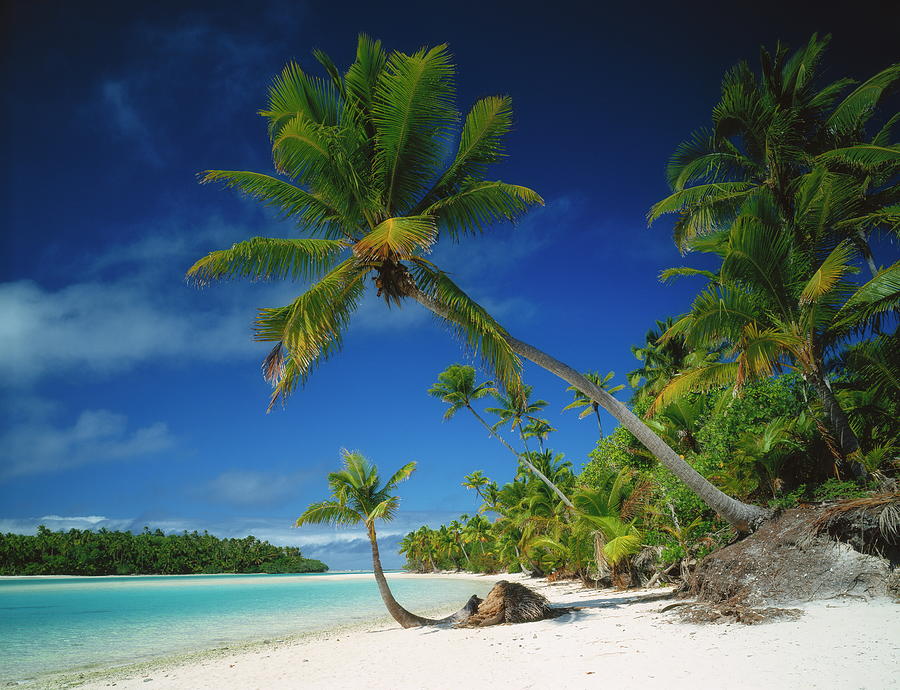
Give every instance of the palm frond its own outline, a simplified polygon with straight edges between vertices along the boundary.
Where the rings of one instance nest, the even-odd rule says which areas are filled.
[[[397,215],[409,209],[434,178],[444,154],[443,148],[457,119],[457,113],[453,102],[455,94],[453,65],[446,45],[440,45],[428,50],[422,49],[412,55],[395,52],[390,55],[377,83],[372,111],[377,140],[377,167],[384,191],[383,205],[387,212]]]
[[[858,144],[853,146],[833,149],[819,155],[816,160],[825,163],[839,163],[866,171],[887,167],[893,168],[900,164],[900,145],[893,146],[870,144]]]
[[[425,208],[424,213],[435,217],[439,228],[454,238],[464,234],[475,234],[484,230],[491,225],[502,220],[514,220],[526,213],[532,206],[543,205],[544,201],[537,193],[526,187],[504,183],[500,181],[483,181],[469,180],[464,182],[458,191],[436,201]]]
[[[470,177],[480,178],[490,165],[504,157],[503,138],[511,129],[513,115],[511,98],[507,96],[492,96],[481,99],[475,103],[465,118],[457,151],[453,160],[441,176],[434,188],[437,194],[442,195],[440,190],[449,189],[463,180]]]
[[[269,99],[268,108],[260,111],[260,115],[268,119],[270,136],[273,140],[277,138],[286,124],[299,116],[316,123],[334,125],[339,121],[341,105],[339,94],[332,82],[307,75],[296,62],[289,62],[275,79],[269,89]]]
[[[834,329],[842,332],[861,331],[871,328],[878,328],[883,318],[888,314],[897,313],[900,308],[900,261],[880,272],[852,294],[838,312],[834,321]]]
[[[320,196],[303,190],[287,182],[268,175],[244,171],[209,170],[204,172],[200,183],[223,182],[227,188],[235,188],[252,198],[262,201],[264,205],[278,209],[284,217],[294,220],[301,228],[323,232],[327,238],[341,235],[339,225],[341,220],[339,211]]]
[[[690,370],[673,378],[660,392],[648,409],[647,416],[651,416],[674,401],[691,392],[706,391],[719,387],[733,384],[737,377],[739,364],[735,362],[718,362]]]
[[[842,278],[854,268],[850,263],[855,253],[853,246],[848,242],[841,242],[832,251],[806,283],[800,294],[799,304],[806,304],[817,301],[833,290]]]
[[[718,274],[710,271],[685,267],[674,267],[660,271],[659,278],[660,282],[668,282],[677,277],[694,276],[701,276],[706,277],[709,281],[716,282],[718,279]]]
[[[365,119],[371,111],[371,105],[374,101],[376,85],[388,58],[380,40],[374,40],[365,34],[359,34],[355,60],[348,69],[344,77],[344,81],[347,97],[351,101],[358,116]],[[374,132],[373,128],[367,119],[365,123]]]
[[[653,205],[648,213],[648,220],[650,225],[664,214],[680,212],[705,202],[711,201],[722,201],[745,197],[755,186],[752,182],[719,182],[699,185],[679,190]]]
[[[311,504],[297,519],[295,525],[299,527],[308,524],[326,524],[334,526],[344,526],[357,524],[364,521],[364,517],[348,506],[336,501],[329,500]]]
[[[706,129],[701,129],[693,133],[691,138],[679,144],[668,163],[666,174],[670,187],[675,191],[683,190],[690,184],[720,182],[736,178],[748,178],[756,174],[755,166],[751,160],[743,155],[727,140],[716,137],[714,133]]]
[[[395,495],[380,502],[367,514],[366,519],[367,524],[370,524],[376,520],[390,521],[394,519],[399,505],[399,499]]]
[[[256,237],[233,245],[230,249],[212,252],[199,260],[187,271],[187,278],[202,285],[215,280],[242,278],[257,280],[287,279],[296,280],[314,280],[333,267],[336,257],[348,246],[343,241],[320,239],[289,239]]]
[[[900,76],[900,64],[894,64],[875,75],[863,83],[847,96],[834,110],[826,122],[826,127],[832,132],[839,134],[851,133],[861,128],[871,115],[885,90]]]
[[[415,470],[417,465],[418,464],[414,461],[408,463],[399,469],[389,478],[384,487],[385,490],[390,491],[397,485],[403,481],[407,480]]]
[[[522,363],[507,341],[507,332],[487,311],[468,296],[444,273],[422,265],[416,265],[411,269],[419,290],[435,301],[446,314],[445,319],[458,336],[462,338],[473,351],[479,354],[496,381],[511,394],[518,396],[522,389],[521,375]]]
[[[734,342],[740,338],[746,324],[754,322],[759,316],[760,305],[754,295],[738,290],[722,287],[706,289],[696,297],[689,313],[674,323],[660,338],[660,343],[666,343],[679,336],[683,337],[686,345],[692,348],[714,347],[726,341]]]
[[[333,161],[330,151],[332,132],[301,113],[281,125],[273,141],[272,154],[277,171],[303,183],[317,182],[321,187],[322,179],[328,179],[332,174]]]
[[[900,113],[896,113],[887,121],[873,138],[870,143],[877,146],[890,146],[893,138],[893,129],[900,121]]]
[[[275,342],[274,361],[267,361],[265,368],[275,389],[269,409],[279,398],[283,400],[299,385],[303,385],[316,365],[341,349],[344,332],[364,290],[364,271],[360,270],[354,259],[348,259],[337,266],[291,304],[284,307],[261,309],[255,325],[255,340],[265,342]],[[286,357],[281,354],[282,348],[288,351]]]
[[[641,545],[641,536],[637,534],[623,534],[607,541],[603,548],[603,552],[610,565],[615,565],[629,556],[639,552]]]
[[[387,219],[379,224],[353,246],[354,254],[364,260],[383,261],[393,257],[407,258],[428,251],[437,238],[437,230],[433,216],[424,215],[419,216],[404,216]]]

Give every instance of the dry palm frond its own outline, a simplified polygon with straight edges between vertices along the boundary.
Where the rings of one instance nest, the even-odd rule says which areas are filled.
[[[848,500],[840,502],[825,509],[822,513],[811,525],[816,534],[828,530],[836,519],[846,516],[852,518],[851,513],[859,515],[865,513],[872,514],[877,511],[879,532],[884,539],[890,543],[900,536],[900,492],[890,492],[867,497]]]

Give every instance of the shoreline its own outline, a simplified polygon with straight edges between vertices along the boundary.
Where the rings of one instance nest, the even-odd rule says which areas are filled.
[[[361,570],[359,571],[337,571],[333,572],[327,571],[322,572],[316,571],[293,573],[267,573],[263,572],[245,573],[190,573],[168,574],[136,574],[114,575],[72,575],[66,574],[44,575],[0,575],[0,581],[5,580],[61,579],[86,579],[97,580],[115,578],[161,577],[172,578],[215,576],[261,576],[265,575],[280,576],[322,576],[345,575],[359,575],[372,574],[372,570]],[[394,571],[384,570],[385,574],[400,574],[406,571]]]
[[[447,577],[518,581],[547,596],[553,604],[580,608],[556,619],[525,624],[469,629],[442,627],[402,629],[386,615],[356,625],[162,658],[139,664],[45,677],[26,687],[99,689],[162,688],[173,690],[219,690],[231,688],[358,688],[361,682],[373,690],[416,688],[456,690],[460,687],[525,688],[592,688],[613,677],[622,687],[692,689],[722,686],[725,668],[728,688],[889,688],[900,676],[900,606],[887,599],[864,600],[844,599],[796,604],[805,613],[797,620],[778,620],[758,625],[682,623],[662,610],[668,603],[672,588],[624,591],[584,589],[579,583],[538,580],[521,575],[475,575],[463,573],[408,574],[404,577],[423,578]]]
[[[323,628],[279,635],[268,638],[249,639],[217,646],[155,656],[131,663],[99,664],[73,668],[63,671],[49,672],[29,678],[10,681],[10,685],[40,690],[81,687],[88,683],[98,683],[100,688],[121,678],[152,673],[189,664],[200,664],[234,654],[259,653],[303,642],[325,640],[336,634],[362,633],[396,624],[385,609],[383,613],[364,622],[338,623]],[[449,579],[498,581],[505,576],[453,571],[418,574],[401,571],[385,571],[388,579]],[[199,576],[191,574],[180,575],[80,576],[63,575],[53,576],[2,576],[1,579],[22,581],[37,578],[52,578],[64,581],[70,579],[95,579],[151,577],[182,578]],[[351,572],[278,574],[301,577],[307,575],[325,576],[338,580],[360,580],[373,578],[372,571]],[[446,607],[423,608],[421,615],[440,617],[452,612]],[[271,575],[266,573],[223,573],[206,575],[227,575],[242,576]]]

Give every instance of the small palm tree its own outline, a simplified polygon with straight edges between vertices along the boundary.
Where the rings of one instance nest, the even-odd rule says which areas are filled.
[[[634,478],[634,472],[627,467],[614,475],[610,475],[601,487],[585,487],[575,494],[574,499],[576,507],[576,527],[589,532],[593,540],[595,562],[601,577],[609,572],[614,582],[621,585],[625,580],[620,565],[640,550],[643,535],[636,524],[646,508],[652,487],[649,481]]]
[[[596,417],[600,439],[604,437],[601,418],[599,412],[599,404],[589,396],[574,386],[570,386],[566,390],[574,393],[575,400],[562,409],[564,410],[584,408],[579,415],[579,419],[583,419],[593,412]],[[613,371],[609,371],[606,376],[601,377],[598,372],[585,372],[584,377],[593,383],[599,388],[603,389],[612,394],[624,389],[625,385],[618,385],[611,388],[607,385],[615,375]]]
[[[542,452],[544,451],[544,443],[552,432],[558,430],[551,426],[548,420],[535,418],[522,428],[522,439],[537,438]]]
[[[438,381],[427,392],[450,405],[443,415],[445,420],[452,418],[459,409],[467,408],[485,429],[518,459],[522,459],[536,475],[558,494],[561,500],[571,506],[567,497],[545,476],[526,459],[521,458],[519,453],[505,440],[498,430],[499,423],[491,427],[472,406],[472,401],[491,395],[498,396],[498,392],[491,381],[475,384],[475,372],[474,367],[462,365],[452,365],[438,375]],[[547,404],[543,400],[533,404],[529,404],[526,399],[532,388],[525,386],[523,407],[535,406],[535,412]],[[512,395],[497,397],[508,406],[516,405]],[[496,412],[496,408],[489,408],[488,411]],[[521,416],[518,423],[521,431]],[[479,492],[479,496],[485,497]]]
[[[298,527],[308,524],[351,525],[363,524],[367,531],[371,546],[374,572],[381,596],[391,616],[404,628],[426,625],[436,622],[411,613],[401,606],[392,595],[381,565],[375,529],[376,520],[390,521],[395,515],[400,499],[391,493],[398,484],[408,479],[417,466],[415,462],[408,463],[395,472],[383,485],[376,468],[361,453],[342,450],[342,470],[328,474],[328,483],[332,495],[330,499],[310,505],[296,521]]]
[[[479,497],[484,500],[483,488],[492,482],[490,479],[484,475],[482,471],[477,470],[464,477],[463,487],[475,490]]]
[[[546,407],[548,403],[543,400],[530,401],[530,397],[534,387],[524,385],[520,394],[515,395],[507,393],[496,394],[497,407],[486,408],[487,412],[496,415],[499,419],[493,426],[495,430],[508,423],[511,431],[518,431],[521,435],[526,424],[537,419],[535,415]]]

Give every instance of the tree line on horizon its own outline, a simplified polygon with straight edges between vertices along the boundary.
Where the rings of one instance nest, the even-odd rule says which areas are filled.
[[[158,529],[151,532],[146,526],[138,535],[127,531],[112,531],[105,528],[96,531],[76,529],[53,531],[41,524],[36,535],[0,534],[0,575],[162,575],[230,573],[290,573],[325,572],[329,568],[320,561],[303,557],[299,548],[290,546],[276,546],[251,536],[243,538],[219,538],[207,533],[189,532],[168,535]]]

